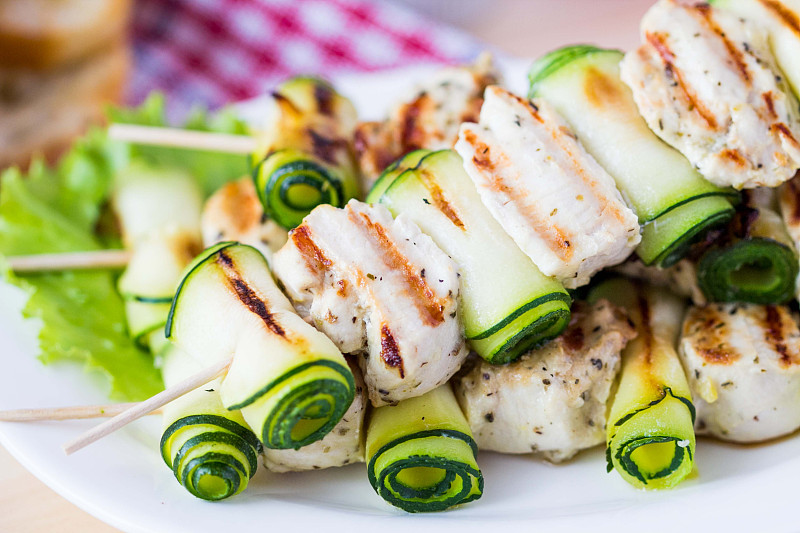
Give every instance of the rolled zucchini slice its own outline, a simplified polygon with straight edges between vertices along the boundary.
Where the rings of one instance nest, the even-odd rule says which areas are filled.
[[[366,203],[378,203],[383,194],[396,179],[406,170],[416,167],[421,159],[432,152],[432,150],[423,149],[419,149],[408,153],[391,163],[381,174],[368,193],[365,199]]]
[[[609,473],[613,468],[629,483],[636,487],[651,489],[673,488],[693,470],[695,450],[694,418],[695,412],[688,383],[676,351],[676,346],[685,309],[684,302],[665,289],[657,289],[623,278],[613,278],[600,283],[590,291],[590,302],[605,299],[628,310],[637,330],[637,337],[628,343],[623,352],[619,385],[613,400],[607,422],[607,466]]]
[[[764,304],[779,304],[787,302],[794,296],[799,264],[797,251],[781,217],[770,205],[755,205],[750,201],[737,210],[736,216],[727,229],[700,258],[697,264],[698,284],[710,302],[742,302]]]
[[[154,354],[158,353],[164,338],[163,330],[167,320],[175,291],[182,278],[183,269],[201,249],[197,234],[173,228],[159,230],[141,238],[134,250],[130,260],[118,283],[118,289],[124,300],[129,333],[138,343],[151,349]]]
[[[263,255],[251,246],[227,242],[208,248],[189,266],[174,299],[166,327],[166,336],[206,366],[233,354],[233,360],[220,388],[220,399],[228,410],[241,409],[245,421],[258,435],[266,448],[296,449],[321,439],[337,424],[349,407],[355,395],[354,377],[344,358],[332,341],[301,319],[273,280]]]
[[[554,278],[545,276],[502,229],[483,204],[474,185],[463,169],[461,158],[453,150],[442,150],[425,155],[414,168],[410,168],[397,177],[380,198],[380,203],[387,206],[394,216],[402,214],[410,219],[459,265],[461,277],[461,315],[464,321],[466,336],[473,350],[490,363],[500,364],[512,361],[533,347],[558,335],[569,324],[571,299],[561,283]]]
[[[439,511],[480,498],[483,490],[483,478],[476,461],[477,448],[468,424],[448,383],[421,396],[403,401],[394,406],[384,406],[374,410],[367,429],[366,448],[369,481],[377,493],[390,504],[409,512],[422,512]]]
[[[645,264],[667,267],[675,263],[688,253],[689,245],[703,236],[709,229],[721,226],[731,218],[734,212],[731,201],[738,198],[736,191],[717,187],[705,180],[681,154],[662,141],[651,131],[639,113],[629,88],[619,78],[619,63],[623,56],[622,52],[578,44],[556,50],[536,61],[529,72],[530,88],[529,96],[541,98],[553,105],[574,131],[585,148],[614,178],[618,188],[643,225],[642,240],[636,252]]]
[[[160,443],[161,456],[182,485],[196,497],[213,501],[227,498],[244,490],[257,469],[257,460],[261,445],[238,411],[230,411],[223,406],[219,392],[220,378],[183,396],[165,406],[163,412],[163,423],[164,429]],[[196,361],[173,345],[169,345],[165,352],[163,371],[166,386],[179,382],[198,370]]]
[[[253,176],[257,192],[266,214],[286,229],[295,228],[316,205],[327,203],[342,208],[350,199],[359,196],[358,174],[351,142],[356,120],[356,112],[349,100],[337,93],[329,83],[314,78],[300,77],[291,79],[279,86],[272,95],[275,113],[272,121],[262,139],[262,145],[253,156],[254,165]]]

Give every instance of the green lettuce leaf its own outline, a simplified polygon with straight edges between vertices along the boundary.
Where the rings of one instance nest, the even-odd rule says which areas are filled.
[[[45,363],[62,360],[81,361],[87,368],[104,373],[111,380],[111,398],[134,401],[146,398],[164,388],[159,371],[153,367],[152,357],[132,342],[125,329],[123,301],[116,290],[115,275],[112,271],[75,271],[19,276],[6,271],[5,280],[25,290],[30,296],[23,310],[24,316],[39,318],[43,324],[39,334],[40,359]],[[50,169],[38,162],[33,164],[25,177],[18,169],[9,169],[0,176],[0,254],[6,256],[99,249],[103,245],[95,234],[95,227],[110,190],[114,172],[127,163],[125,147],[108,142],[102,132],[94,132],[78,143],[56,168]]]
[[[242,177],[250,172],[249,158],[244,155],[175,148],[138,145],[131,148],[132,157],[142,159],[154,166],[177,166],[190,172],[200,184],[207,196],[229,181]],[[224,109],[213,114],[202,108],[195,108],[181,127],[185,129],[243,135],[250,133],[247,125],[230,110]],[[164,96],[159,93],[152,93],[142,105],[136,108],[110,108],[109,113],[111,122],[153,126],[169,126],[166,117]]]

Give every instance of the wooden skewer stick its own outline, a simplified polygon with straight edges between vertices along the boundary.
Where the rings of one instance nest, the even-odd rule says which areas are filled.
[[[131,422],[140,418],[176,399],[209,382],[226,372],[233,359],[229,358],[220,361],[177,384],[126,410],[107,421],[100,424],[71,441],[65,444],[63,448],[66,454],[69,455],[110,434]]]
[[[38,254],[33,255],[8,257],[7,260],[12,271],[19,273],[53,271],[76,269],[122,268],[128,264],[132,253],[128,250],[112,249],[104,250],[77,252]]]
[[[257,142],[255,138],[250,136],[187,130],[175,128],[169,128],[123,124],[111,124],[108,129],[108,138],[138,144],[164,146],[240,154],[249,154],[256,150]]]
[[[101,418],[109,418],[117,415],[137,405],[137,403],[121,403],[117,404],[76,406],[70,407],[0,410],[0,421],[11,422],[52,421]],[[147,414],[151,415],[160,414],[162,410],[158,409]]]

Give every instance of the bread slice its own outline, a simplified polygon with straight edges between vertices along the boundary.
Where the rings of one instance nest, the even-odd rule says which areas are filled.
[[[44,70],[59,67],[82,59],[98,51],[110,42],[120,40],[126,33],[131,4],[131,0],[0,0],[0,67],[12,67]]]
[[[12,165],[26,166],[34,155],[42,155],[49,161],[54,161],[70,145],[74,138],[85,132],[89,125],[103,120],[105,104],[119,101],[130,64],[130,56],[126,44],[120,41],[112,45],[108,50],[69,67],[46,73],[20,69],[0,69],[0,164],[0,168]]]

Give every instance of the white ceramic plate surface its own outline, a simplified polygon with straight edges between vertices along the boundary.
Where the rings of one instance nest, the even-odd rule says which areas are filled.
[[[800,438],[795,437],[756,447],[732,447],[701,439],[697,446],[697,474],[672,491],[655,493],[631,489],[616,473],[606,474],[602,449],[585,452],[568,464],[555,466],[531,457],[481,453],[478,459],[486,481],[483,498],[462,508],[436,514],[408,515],[385,504],[369,485],[363,465],[297,474],[272,474],[261,468],[245,492],[226,502],[208,503],[192,497],[177,482],[158,454],[159,417],[148,417],[67,458],[60,446],[97,421],[75,421],[20,424],[0,423],[0,442],[27,468],[56,491],[86,511],[127,532],[305,531],[310,532],[371,531],[379,533],[437,531],[589,531],[593,533],[629,531],[769,531],[774,533],[800,530],[800,522],[796,517],[797,481],[800,477]],[[0,353],[3,361],[4,383],[0,390],[0,408],[68,406],[106,402],[102,381],[71,364],[44,367],[36,360],[35,323],[23,323],[18,311],[22,301],[19,291],[0,285]],[[379,117],[394,98],[430,69],[416,69],[336,80],[342,92],[353,98],[365,118]],[[526,62],[506,62],[507,85],[524,94]],[[255,120],[265,111],[263,99],[241,105],[242,115]]]

